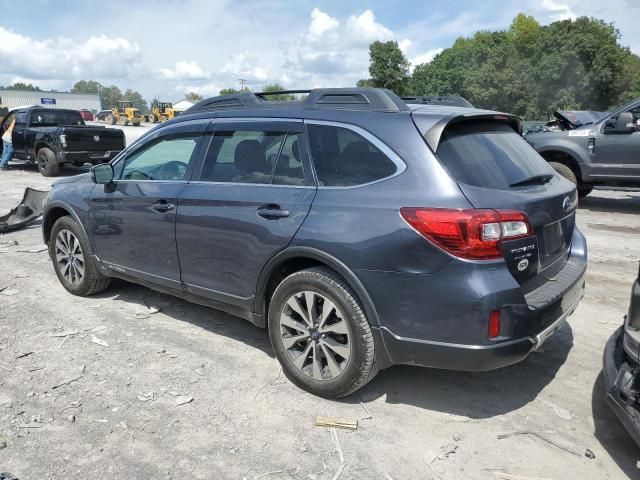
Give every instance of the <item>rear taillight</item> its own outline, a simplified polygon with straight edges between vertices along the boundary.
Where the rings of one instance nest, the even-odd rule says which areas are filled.
[[[534,234],[525,212],[510,210],[473,209],[439,209],[404,207],[400,209],[401,215],[414,229],[441,248],[455,256],[467,259],[494,259],[502,257],[502,240],[520,238]]]

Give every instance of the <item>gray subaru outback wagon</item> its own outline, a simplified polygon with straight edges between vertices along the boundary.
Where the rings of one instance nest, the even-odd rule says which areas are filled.
[[[275,354],[291,382],[316,395],[336,397],[350,394],[370,381],[379,369],[398,363],[457,370],[491,370],[521,361],[561,327],[583,296],[587,251],[585,239],[575,225],[576,187],[560,176],[522,139],[519,117],[471,108],[408,105],[387,89],[314,89],[300,101],[269,101],[267,94],[246,93],[203,100],[180,117],[152,129],[108,164],[95,166],[90,173],[56,181],[44,212],[43,231],[56,274],[65,288],[74,295],[90,295],[107,288],[113,276],[231,313],[268,330]]]

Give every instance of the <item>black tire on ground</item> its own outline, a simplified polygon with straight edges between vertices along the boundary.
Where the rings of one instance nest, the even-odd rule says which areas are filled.
[[[83,230],[73,218],[69,216],[65,216],[58,219],[53,226],[49,239],[49,254],[59,280],[65,289],[74,295],[83,296],[88,296],[103,291],[109,286],[110,278],[103,275],[99,272],[90,253],[89,244]],[[79,258],[82,258],[81,265],[83,269],[83,274],[81,279],[75,283],[72,282],[65,277],[64,268],[57,260],[57,255],[65,253],[60,248],[60,240],[63,240],[62,247],[64,248],[64,239],[59,239],[60,232],[68,232],[72,234],[79,243],[80,249],[76,251],[76,256],[79,252]]]
[[[343,279],[330,269],[323,267],[316,267],[297,272],[285,278],[274,291],[269,307],[268,318],[269,335],[277,358],[280,363],[287,378],[300,388],[318,396],[332,398],[342,397],[350,394],[362,387],[372,379],[378,371],[375,359],[374,341],[370,326],[361,304],[356,295]],[[328,299],[343,315],[337,318],[340,323],[344,322],[347,332],[347,345],[349,345],[349,359],[342,362],[340,373],[334,377],[315,379],[294,364],[294,359],[284,345],[283,341],[281,320],[287,307],[287,302],[293,296],[303,292],[312,292]],[[324,349],[318,346],[316,350],[320,358],[324,358],[323,372],[330,370],[328,360],[325,353],[319,353]],[[313,362],[313,348],[309,346],[313,339],[301,340],[300,348],[312,348],[309,359]],[[316,320],[321,316],[318,311]],[[304,368],[313,368],[312,364]],[[334,361],[339,357],[332,356]]]
[[[558,173],[565,178],[570,181],[575,185],[577,185],[578,181],[576,176],[572,169],[565,165],[557,162],[549,162],[549,165]]]
[[[45,147],[37,151],[36,157],[36,162],[39,170],[42,175],[46,177],[54,177],[58,175],[60,170],[60,165],[57,160],[55,153],[50,149]]]
[[[590,194],[593,191],[594,187],[590,185],[586,184],[579,184],[578,187],[578,194],[579,198],[583,198]]]

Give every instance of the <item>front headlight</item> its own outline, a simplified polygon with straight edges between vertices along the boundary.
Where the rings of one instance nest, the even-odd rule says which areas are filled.
[[[59,138],[60,142],[63,147],[67,147],[66,139],[66,135],[63,134],[59,136]]]

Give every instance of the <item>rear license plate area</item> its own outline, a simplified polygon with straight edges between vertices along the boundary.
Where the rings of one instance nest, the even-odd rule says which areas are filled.
[[[565,246],[565,237],[563,229],[562,222],[557,222],[545,226],[543,231],[544,251],[546,256],[555,254]]]

